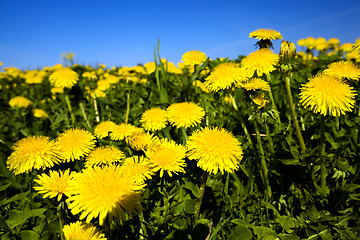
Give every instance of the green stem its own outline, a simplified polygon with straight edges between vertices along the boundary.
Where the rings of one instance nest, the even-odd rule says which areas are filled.
[[[230,97],[232,101],[232,104],[236,112],[245,134],[249,142],[254,149],[254,145],[252,141],[251,136],[246,126],[244,119],[243,119],[236,102],[235,99],[232,94],[229,94]]]
[[[183,138],[183,145],[187,145],[186,144],[188,137],[187,132],[186,134],[186,129],[183,127],[181,127],[181,129],[183,136],[184,140]]]
[[[258,146],[260,156],[261,160],[261,166],[262,170],[263,182],[266,187],[266,200],[268,196],[270,199],[272,195],[271,187],[269,181],[269,177],[268,170],[267,166],[261,138],[260,133],[258,122],[259,121],[260,123],[260,118],[258,114],[256,112],[255,114],[256,118],[254,122],[254,127],[255,129]]]
[[[269,145],[270,152],[274,160],[277,161],[276,155],[275,153],[274,146],[271,135],[270,129],[266,120],[265,121],[265,126],[267,138]]]
[[[93,100],[95,115],[97,124],[98,123],[100,122],[100,118],[97,104],[96,95],[94,91],[93,94]]]
[[[79,105],[82,112],[82,114],[86,123],[90,130],[92,129],[92,128],[89,121],[88,120],[84,107],[82,102],[80,102]]]
[[[320,125],[320,154],[321,160],[320,165],[321,163],[320,173],[321,181],[321,185],[320,185],[323,191],[326,189],[326,172],[325,153],[325,118],[322,114],[321,116]]]
[[[65,94],[65,100],[67,104],[68,110],[69,110],[72,124],[73,128],[75,124],[75,119],[72,109],[70,100],[68,94]]]
[[[127,91],[127,105],[125,119],[125,123],[128,123],[128,121],[130,110],[130,91]]]
[[[274,108],[276,115],[276,121],[281,124],[280,115],[279,116],[279,111],[275,102],[274,96],[273,95],[273,91],[271,87],[271,76],[272,75],[268,74],[266,75],[270,86],[269,96],[271,100],[273,108]]]
[[[198,220],[200,212],[200,210],[206,186],[207,179],[209,174],[207,171],[204,171],[202,178],[201,184],[200,187],[200,195],[198,199],[197,200],[195,207],[195,221]]]
[[[65,239],[63,231],[64,224],[63,215],[63,211],[64,203],[62,200],[60,203],[60,207],[59,205],[60,209],[58,211],[59,224],[60,232],[61,240],[65,240]]]
[[[296,133],[301,149],[302,154],[305,154],[306,150],[305,142],[304,141],[299,124],[297,119],[297,115],[295,110],[295,106],[293,100],[291,92],[290,81],[290,77],[286,77],[286,82],[285,80],[286,85],[287,95],[289,103],[293,121],[295,126]]]

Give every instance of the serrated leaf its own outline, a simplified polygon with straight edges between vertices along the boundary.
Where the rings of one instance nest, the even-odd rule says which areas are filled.
[[[13,228],[19,225],[24,223],[29,218],[38,216],[45,212],[48,209],[44,208],[39,208],[41,209],[25,210],[27,211],[11,210],[9,212],[9,217],[6,221],[7,225],[11,228]]]
[[[325,136],[326,140],[330,143],[333,149],[337,149],[339,146],[340,145],[336,142],[334,140],[330,133],[326,132],[325,131]]]

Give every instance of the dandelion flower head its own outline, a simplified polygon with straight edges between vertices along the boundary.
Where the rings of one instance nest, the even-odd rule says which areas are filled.
[[[270,40],[283,39],[282,35],[278,32],[272,29],[259,29],[250,33],[249,36],[251,38],[255,38],[261,40]]]
[[[240,84],[240,86],[249,91],[250,90],[257,90],[270,91],[270,86],[268,82],[263,80],[264,79],[258,78],[253,78],[249,80],[246,83]]]
[[[31,136],[22,139],[16,142],[12,147],[14,151],[8,158],[6,163],[9,170],[14,172],[15,175],[30,171],[34,169],[43,169],[52,167],[60,161],[58,157],[59,153],[58,149],[53,141],[51,141],[49,137],[43,136]]]
[[[73,177],[69,182],[67,190],[69,197],[67,201],[69,204],[69,208],[74,215],[80,213],[80,220],[86,218],[86,222],[88,223],[94,218],[98,218],[101,226],[108,215],[110,219],[125,219],[126,214],[135,213],[135,214],[143,210],[140,204],[141,197],[140,190],[142,190],[143,186],[135,183],[133,176],[128,175],[125,168],[118,167],[114,165],[102,167],[87,168],[79,173],[74,173]]]
[[[101,166],[113,164],[121,161],[125,156],[125,154],[120,150],[114,146],[100,146],[102,147],[98,147],[94,148],[86,158],[85,165],[85,167]]]
[[[55,71],[49,76],[49,80],[52,86],[53,85],[55,87],[66,88],[70,88],[76,84],[79,79],[79,77],[77,73],[69,68],[60,68]]]
[[[110,132],[110,137],[111,139],[116,141],[120,140],[124,140],[125,138],[129,137],[135,133],[139,131],[140,130],[136,127],[130,124],[126,123],[120,123],[122,124],[117,124],[117,125],[113,127],[111,134]]]
[[[314,112],[319,113],[323,115],[339,116],[352,109],[354,107],[355,101],[356,91],[346,83],[328,75],[323,74],[319,74],[311,78],[307,83],[302,85],[300,94],[300,101],[302,105],[306,108],[308,108]]]
[[[231,87],[234,83],[246,81],[246,73],[243,69],[236,66],[236,63],[222,63],[217,66],[211,71],[209,76],[205,79],[204,85],[209,89],[212,91],[217,91],[221,89],[227,89]]]
[[[279,55],[274,53],[269,49],[264,48],[266,49],[260,49],[250,54],[242,60],[242,66],[254,74],[256,70],[256,72],[258,77],[262,76],[264,74],[268,74],[276,69],[275,66],[278,64],[279,60]]]
[[[64,234],[65,239],[68,240],[81,240],[79,239],[86,240],[106,240],[105,235],[102,233],[100,231],[97,227],[91,224],[87,224],[80,221],[77,221],[64,226],[62,230]]]
[[[148,149],[145,153],[148,158],[150,162],[150,166],[152,167],[154,172],[160,171],[160,176],[161,178],[166,171],[171,178],[173,173],[176,174],[179,172],[185,172],[184,168],[186,165],[184,158],[186,157],[186,148],[182,145],[180,145],[171,140],[162,139]]]
[[[192,50],[192,51],[187,52],[182,56],[182,60],[184,63],[184,65],[192,66],[196,65],[200,65],[204,62],[205,62],[207,58],[206,54],[200,51],[196,50]]]
[[[64,193],[66,196],[66,191],[68,184],[69,181],[71,177],[70,170],[68,169],[69,170],[61,171],[56,171],[50,170],[49,174],[44,173],[38,176],[38,179],[33,180],[40,185],[33,188],[38,192],[42,194],[44,194],[43,197],[44,198],[50,197],[51,198],[57,197],[57,201],[60,201]]]
[[[354,63],[347,61],[341,61],[339,62],[334,62],[327,66],[328,67],[324,70],[324,74],[332,76],[339,79],[359,80],[360,76],[360,70]]]
[[[189,137],[186,145],[188,150],[187,155],[189,159],[196,160],[198,161],[197,165],[205,171],[216,174],[219,170],[223,175],[225,171],[231,173],[239,168],[239,164],[242,158],[243,154],[242,148],[239,141],[229,132],[225,129],[217,127],[206,127],[200,130],[197,130]]]
[[[59,136],[56,141],[61,150],[61,158],[65,161],[69,161],[78,160],[82,157],[88,155],[95,146],[95,138],[89,131],[82,129],[72,128],[67,130]]]
[[[48,117],[48,115],[44,110],[40,109],[34,109],[33,112],[34,117],[43,119],[47,119]]]
[[[205,112],[203,108],[195,103],[191,102],[184,102],[180,103],[174,103],[170,105],[167,109],[168,119],[172,126],[174,126],[178,128],[183,127],[187,128],[188,127],[195,126],[201,122],[205,115]]]
[[[125,159],[121,167],[125,169],[127,173],[131,176],[133,176],[135,182],[139,184],[144,184],[145,180],[147,179],[151,179],[154,173],[151,167],[150,168],[150,163],[149,159],[143,156],[133,156]]]
[[[159,107],[154,107],[145,111],[142,115],[140,121],[142,123],[142,127],[146,130],[151,131],[155,131],[160,130],[166,127],[167,119],[167,112]]]
[[[131,146],[130,147],[137,151],[145,150],[153,143],[156,138],[154,135],[144,131],[138,131],[140,132],[136,132],[132,135],[126,139],[127,143]]]
[[[17,107],[20,108],[26,108],[30,106],[33,102],[30,100],[26,98],[21,96],[16,96],[18,97],[11,98],[9,102],[10,107],[13,108]]]
[[[94,135],[99,138],[101,139],[107,137],[108,137],[109,133],[112,132],[113,127],[117,126],[116,125],[115,123],[109,120],[101,122],[95,127],[94,131]]]

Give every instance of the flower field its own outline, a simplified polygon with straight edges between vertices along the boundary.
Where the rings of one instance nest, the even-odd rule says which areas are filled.
[[[351,43],[340,43],[339,39],[309,38],[300,39],[296,44],[284,40],[280,33],[271,29],[259,29],[249,34],[256,44],[254,52],[236,59],[210,59],[205,53],[195,50],[184,53],[178,65],[161,58],[159,43],[154,54],[154,62],[132,67],[85,66],[72,63],[73,54],[63,55],[64,63],[36,70],[20,70],[16,68],[4,68],[0,75],[0,233],[1,239],[93,239],[230,239],[296,240],[301,239],[360,239],[360,136],[359,132],[360,114],[360,38]],[[280,53],[275,53],[272,47],[274,41],[282,41]]]

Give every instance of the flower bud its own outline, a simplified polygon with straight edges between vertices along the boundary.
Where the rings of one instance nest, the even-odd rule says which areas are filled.
[[[295,56],[296,54],[296,47],[294,43],[292,42],[286,41],[282,41],[280,51],[280,56],[283,58],[291,58]]]

